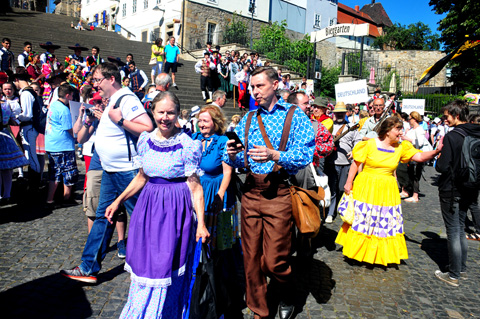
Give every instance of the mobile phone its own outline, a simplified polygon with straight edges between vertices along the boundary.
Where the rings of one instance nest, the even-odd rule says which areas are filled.
[[[235,132],[231,131],[232,132],[226,132],[225,134],[229,139],[230,140],[235,140],[235,144],[241,144],[243,148],[244,146],[242,142],[238,136]]]

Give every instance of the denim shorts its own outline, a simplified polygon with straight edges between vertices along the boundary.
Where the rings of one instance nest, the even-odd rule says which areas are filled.
[[[71,186],[75,184],[78,180],[78,172],[75,155],[75,151],[66,151],[62,152],[47,152],[49,161],[48,168],[49,181],[59,182],[63,182],[64,186]]]

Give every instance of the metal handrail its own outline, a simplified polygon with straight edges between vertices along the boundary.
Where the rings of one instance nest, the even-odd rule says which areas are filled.
[[[186,53],[193,57],[195,59],[197,59],[197,57],[192,54],[189,50],[185,49],[183,45],[179,43],[177,43],[177,47],[178,45],[179,47],[180,48],[182,53]]]
[[[128,35],[132,35],[136,38],[135,34],[125,28],[121,25],[117,23],[115,24],[118,25],[121,29],[125,30],[128,34]]]

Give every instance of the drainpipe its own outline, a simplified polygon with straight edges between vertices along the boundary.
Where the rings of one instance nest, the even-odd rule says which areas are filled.
[[[181,33],[182,43],[181,42],[182,51],[181,51],[183,54],[185,46],[184,37],[184,31],[186,26],[185,15],[185,2],[188,0],[183,0],[182,7],[182,23],[181,27],[182,27]]]

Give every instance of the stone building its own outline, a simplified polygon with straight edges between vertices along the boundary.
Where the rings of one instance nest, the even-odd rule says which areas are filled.
[[[79,18],[81,13],[81,0],[55,0],[54,2],[56,6],[55,9],[54,13],[57,14],[65,15],[74,17]]]

